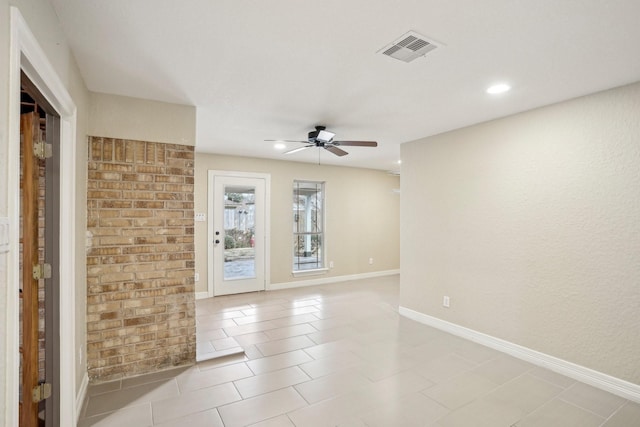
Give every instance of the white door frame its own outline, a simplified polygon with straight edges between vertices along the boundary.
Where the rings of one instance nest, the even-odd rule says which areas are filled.
[[[8,189],[7,193],[10,243],[7,265],[5,357],[6,362],[5,403],[5,413],[4,426],[18,426],[19,378],[19,293],[16,285],[19,281],[20,163],[19,159],[20,145],[20,72],[24,72],[60,116],[60,205],[67,209],[64,215],[60,215],[60,253],[65,254],[60,261],[60,356],[60,378],[66,379],[60,382],[60,425],[65,426],[75,425],[79,414],[77,407],[75,337],[75,305],[76,279],[75,275],[76,237],[76,131],[77,109],[65,86],[46,56],[17,7],[10,7],[10,44],[8,148]]]
[[[261,173],[217,170],[208,170],[208,181],[207,192],[208,198],[207,231],[207,291],[208,297],[214,297],[214,273],[213,269],[214,247],[214,198],[212,197],[214,189],[214,180],[216,176],[223,176],[241,178],[248,178],[265,179],[265,254],[264,258],[265,266],[265,285],[264,289],[268,289],[270,284],[270,182],[271,174]]]

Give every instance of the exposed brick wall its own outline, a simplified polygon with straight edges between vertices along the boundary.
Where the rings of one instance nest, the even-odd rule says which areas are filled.
[[[195,362],[194,240],[193,187],[194,150],[191,146],[90,137],[89,146],[87,207],[88,215],[87,284],[87,362],[90,381],[109,380],[151,372],[166,367]]]

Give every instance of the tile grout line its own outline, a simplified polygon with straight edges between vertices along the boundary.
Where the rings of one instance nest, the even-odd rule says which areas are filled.
[[[623,403],[623,404],[608,417],[606,418],[600,426],[601,427],[602,427],[618,413],[631,401],[627,400]]]
[[[602,419],[606,421],[608,418],[604,417],[601,415],[596,413],[589,409],[583,407],[575,403],[565,400],[564,398],[558,397],[558,400],[569,405],[589,413]],[[618,411],[625,403],[624,403],[614,411],[614,413]]]

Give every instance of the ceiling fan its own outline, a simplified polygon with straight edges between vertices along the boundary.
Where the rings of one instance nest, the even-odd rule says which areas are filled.
[[[334,139],[335,133],[327,131],[325,126],[315,126],[315,130],[308,133],[308,137],[307,141],[289,140],[264,140],[270,142],[297,142],[306,144],[305,146],[299,147],[285,152],[284,154],[292,154],[313,147],[323,148],[328,151],[338,156],[344,156],[349,153],[338,147],[343,146],[377,147],[377,142],[373,141],[335,141]]]

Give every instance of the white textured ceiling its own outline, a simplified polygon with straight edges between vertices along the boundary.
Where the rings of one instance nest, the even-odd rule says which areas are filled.
[[[89,90],[197,106],[197,151],[204,152],[318,162],[318,149],[284,156],[263,139],[304,139],[315,124],[325,125],[341,139],[378,140],[379,148],[345,147],[350,155],[340,158],[322,150],[321,163],[396,170],[400,143],[640,80],[640,1],[636,0],[340,0],[309,1],[287,0],[50,0],[60,19]],[[444,46],[408,64],[375,52],[412,29]],[[487,86],[498,81],[510,82],[513,91],[496,97],[484,93]]]

